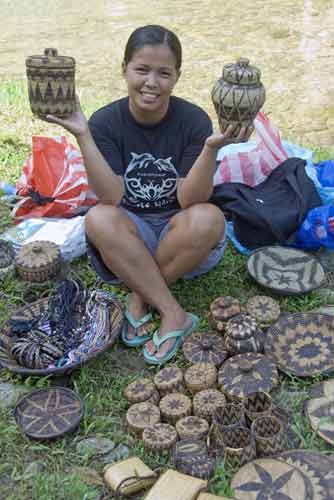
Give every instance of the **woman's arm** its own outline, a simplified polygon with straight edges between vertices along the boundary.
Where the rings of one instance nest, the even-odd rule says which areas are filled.
[[[233,139],[234,126],[229,126],[224,134],[220,133],[215,133],[208,137],[205,142],[202,150],[186,177],[178,182],[177,195],[179,203],[182,208],[187,208],[195,204],[208,201],[213,191],[213,180],[216,167],[216,161],[217,151],[222,147],[233,142],[246,142],[253,131],[253,125],[247,128],[242,127],[237,137]]]
[[[123,178],[115,174],[97,147],[89,129],[87,120],[81,109],[78,98],[75,112],[71,116],[66,119],[61,119],[52,115],[47,115],[47,121],[61,125],[72,134],[76,139],[82,154],[89,183],[101,203],[117,205],[120,201],[124,193],[124,185]]]

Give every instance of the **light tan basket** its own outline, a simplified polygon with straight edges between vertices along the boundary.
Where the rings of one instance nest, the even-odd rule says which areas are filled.
[[[111,465],[107,465],[104,469],[104,480],[111,490],[115,492],[118,488],[121,495],[129,495],[135,493],[152,485],[156,480],[157,476],[155,476],[153,471],[147,466],[137,457],[133,457]]]
[[[45,281],[56,275],[60,271],[62,260],[59,246],[51,241],[33,241],[22,246],[15,260],[16,269],[21,278],[28,281],[39,282]]]
[[[171,470],[167,470],[159,479],[151,489],[145,498],[145,500],[196,500],[200,492],[207,490],[207,481],[203,480]]]

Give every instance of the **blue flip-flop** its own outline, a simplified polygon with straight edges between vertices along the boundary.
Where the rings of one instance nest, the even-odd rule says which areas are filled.
[[[136,335],[136,331],[142,326],[152,320],[152,314],[148,313],[138,320],[135,319],[130,312],[126,306],[125,314],[124,312],[125,318],[121,333],[121,338],[124,343],[128,346],[132,347],[136,347],[145,344],[151,338],[152,334],[148,334],[140,336]],[[130,338],[128,336],[128,327],[129,323],[132,326],[135,332],[135,336]]]
[[[171,349],[168,350],[166,354],[162,357],[157,358],[149,353],[146,347],[144,347],[143,352],[144,358],[148,363],[152,364],[161,365],[165,363],[171,359],[175,355],[185,338],[193,332],[196,328],[199,322],[199,318],[191,313],[187,313],[187,316],[191,318],[191,324],[187,327],[183,329],[175,330],[168,333],[162,337],[159,336],[159,330],[154,332],[152,340],[155,346],[158,350],[161,345],[168,340],[175,339],[175,341]]]

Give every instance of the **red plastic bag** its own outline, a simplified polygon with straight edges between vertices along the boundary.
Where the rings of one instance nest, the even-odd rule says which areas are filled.
[[[267,116],[263,112],[259,112],[254,121],[254,125],[256,134],[256,143],[251,149],[247,148],[248,144],[234,144],[226,147],[226,153],[219,162],[214,181],[215,185],[227,182],[239,182],[247,185],[253,187],[264,181],[276,167],[289,157],[283,146],[278,129],[271,124]]]
[[[72,216],[82,212],[84,208],[96,204],[97,198],[88,185],[87,177],[80,151],[67,141],[65,136],[54,138],[39,136],[32,136],[32,157],[25,161],[21,177],[16,184],[16,193],[21,199],[14,208],[12,215],[18,221],[25,218],[36,217],[61,217]]]

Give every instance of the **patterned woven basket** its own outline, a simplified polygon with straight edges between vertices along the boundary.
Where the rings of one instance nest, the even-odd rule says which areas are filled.
[[[21,278],[28,281],[39,282],[45,281],[56,275],[60,271],[62,260],[59,246],[50,241],[37,241],[23,245],[15,259],[16,269]]]
[[[46,48],[43,55],[30,56],[26,60],[26,70],[28,81],[28,90],[31,109],[33,113],[43,117],[48,114],[52,114],[61,117],[65,117],[71,114],[75,109],[75,61],[73,57],[62,56],[58,55],[57,49],[51,48]]]
[[[34,369],[21,366],[13,357],[11,353],[12,346],[16,340],[16,336],[12,333],[9,320],[3,323],[0,328],[0,365],[12,372],[24,375],[40,376],[53,375],[57,376],[71,373],[75,369],[88,362],[100,354],[110,349],[118,337],[122,326],[124,317],[121,304],[115,297],[109,309],[109,334],[105,344],[92,352],[87,354],[84,361],[72,363],[62,367],[49,368],[43,369]],[[48,297],[37,301],[21,308],[16,311],[15,317],[25,318],[26,320],[30,320],[39,315],[47,312],[48,308]]]

